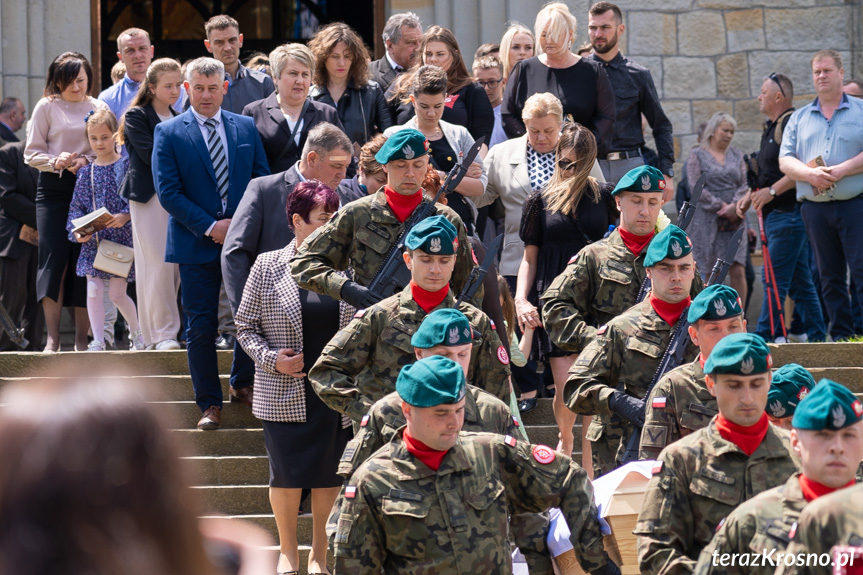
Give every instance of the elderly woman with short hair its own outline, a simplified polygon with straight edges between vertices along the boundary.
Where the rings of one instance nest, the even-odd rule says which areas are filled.
[[[262,421],[270,469],[270,500],[279,533],[281,555],[278,564],[278,573],[296,573],[299,567],[296,527],[302,489],[311,489],[313,525],[312,548],[308,558],[308,573],[326,573],[327,555],[326,520],[342,482],[336,472],[339,459],[352,434],[349,422],[327,407],[315,393],[306,374],[331,338],[350,321],[354,310],[345,303],[298,287],[290,271],[290,262],[309,235],[327,222],[340,205],[338,195],[319,180],[298,183],[288,196],[286,207],[288,222],[296,237],[285,248],[260,254],[252,268],[235,318],[238,340],[255,364],[255,390],[252,412]]]
[[[321,122],[329,122],[343,130],[336,109],[327,104],[308,99],[315,68],[315,56],[304,44],[293,43],[279,46],[270,53],[269,58],[276,91],[266,98],[249,104],[243,109],[243,115],[252,117],[260,134],[270,168],[272,174],[287,170],[299,160],[309,130]]]

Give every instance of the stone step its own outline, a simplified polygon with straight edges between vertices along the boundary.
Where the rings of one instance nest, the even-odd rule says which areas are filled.
[[[98,376],[184,375],[188,377],[189,371],[186,350],[176,350],[174,351],[132,351],[43,353],[37,352],[5,352],[0,355],[0,370],[4,377],[48,376],[67,377],[71,374],[75,376],[88,378]],[[217,351],[219,373],[224,374],[230,373],[233,351]]]
[[[278,531],[274,516],[271,512],[267,514],[231,515],[219,515],[215,517],[246,521],[254,525],[263,529],[272,536],[275,541],[278,541]],[[312,540],[313,521],[311,513],[300,513],[297,518],[297,540],[306,544],[310,544]]]
[[[183,458],[191,464],[191,474],[194,484],[207,486],[228,485],[256,485],[267,484],[269,480],[269,463],[266,455],[246,456],[232,456],[218,455],[216,456],[195,456]]]
[[[854,342],[850,343],[818,343],[796,344],[770,344],[774,365],[779,366],[792,362],[800,364],[807,368],[848,367],[863,367],[863,342]]]
[[[186,401],[194,399],[194,391],[190,375],[162,375],[122,376],[122,380],[140,391],[142,397],[150,401]],[[7,377],[5,375],[0,378],[0,391],[7,386],[23,383],[48,383],[67,380],[65,377]],[[227,402],[229,396],[229,375],[220,376],[223,396]],[[116,379],[118,376],[106,376],[104,377],[93,377],[87,379]],[[2,365],[2,358],[0,358],[0,365]]]
[[[198,421],[201,417],[201,412],[195,401],[176,401],[172,402],[151,402],[159,410],[164,410],[172,420],[176,429],[195,429]],[[260,428],[262,423],[256,418],[248,407],[241,403],[235,403],[225,400],[221,412],[221,430]]]
[[[189,454],[197,456],[266,456],[263,432],[262,428],[251,428],[249,429],[222,429],[214,431],[203,431],[195,429],[176,429],[172,431],[180,436],[180,442],[185,445]]]
[[[255,515],[271,513],[268,491],[268,485],[237,485],[197,486],[192,488],[201,498],[204,508],[207,512],[230,515],[239,515],[248,514]]]

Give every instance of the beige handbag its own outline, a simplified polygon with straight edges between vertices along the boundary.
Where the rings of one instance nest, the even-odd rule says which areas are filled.
[[[110,274],[119,277],[128,278],[133,264],[134,256],[133,248],[108,240],[99,240],[98,233],[96,233],[97,251],[93,264],[93,268]],[[93,170],[93,166],[91,166],[91,191],[93,199],[94,210],[96,209]]]

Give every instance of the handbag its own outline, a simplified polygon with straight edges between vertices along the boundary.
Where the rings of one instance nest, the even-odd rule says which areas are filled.
[[[97,231],[96,235],[97,247],[97,252],[93,264],[93,268],[110,274],[119,277],[128,278],[133,264],[134,256],[133,248],[108,240],[100,240]],[[90,173],[91,179],[91,189],[94,211],[96,210],[95,199],[94,178],[93,174],[95,166],[91,165]]]

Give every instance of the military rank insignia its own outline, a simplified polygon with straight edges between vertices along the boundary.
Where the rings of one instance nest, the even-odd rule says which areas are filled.
[[[517,442],[516,438],[510,435],[506,435],[505,438],[504,442],[511,447],[515,447],[517,443]]]
[[[546,465],[552,463],[555,459],[556,456],[554,451],[550,447],[543,445],[535,445],[532,450],[532,454],[535,460],[540,463]]]
[[[370,416],[369,414],[364,414],[361,420],[360,427],[364,427],[367,426]]]
[[[353,485],[349,485],[345,487],[345,493],[344,497],[347,499],[353,499],[356,497],[357,491],[357,486]]]

